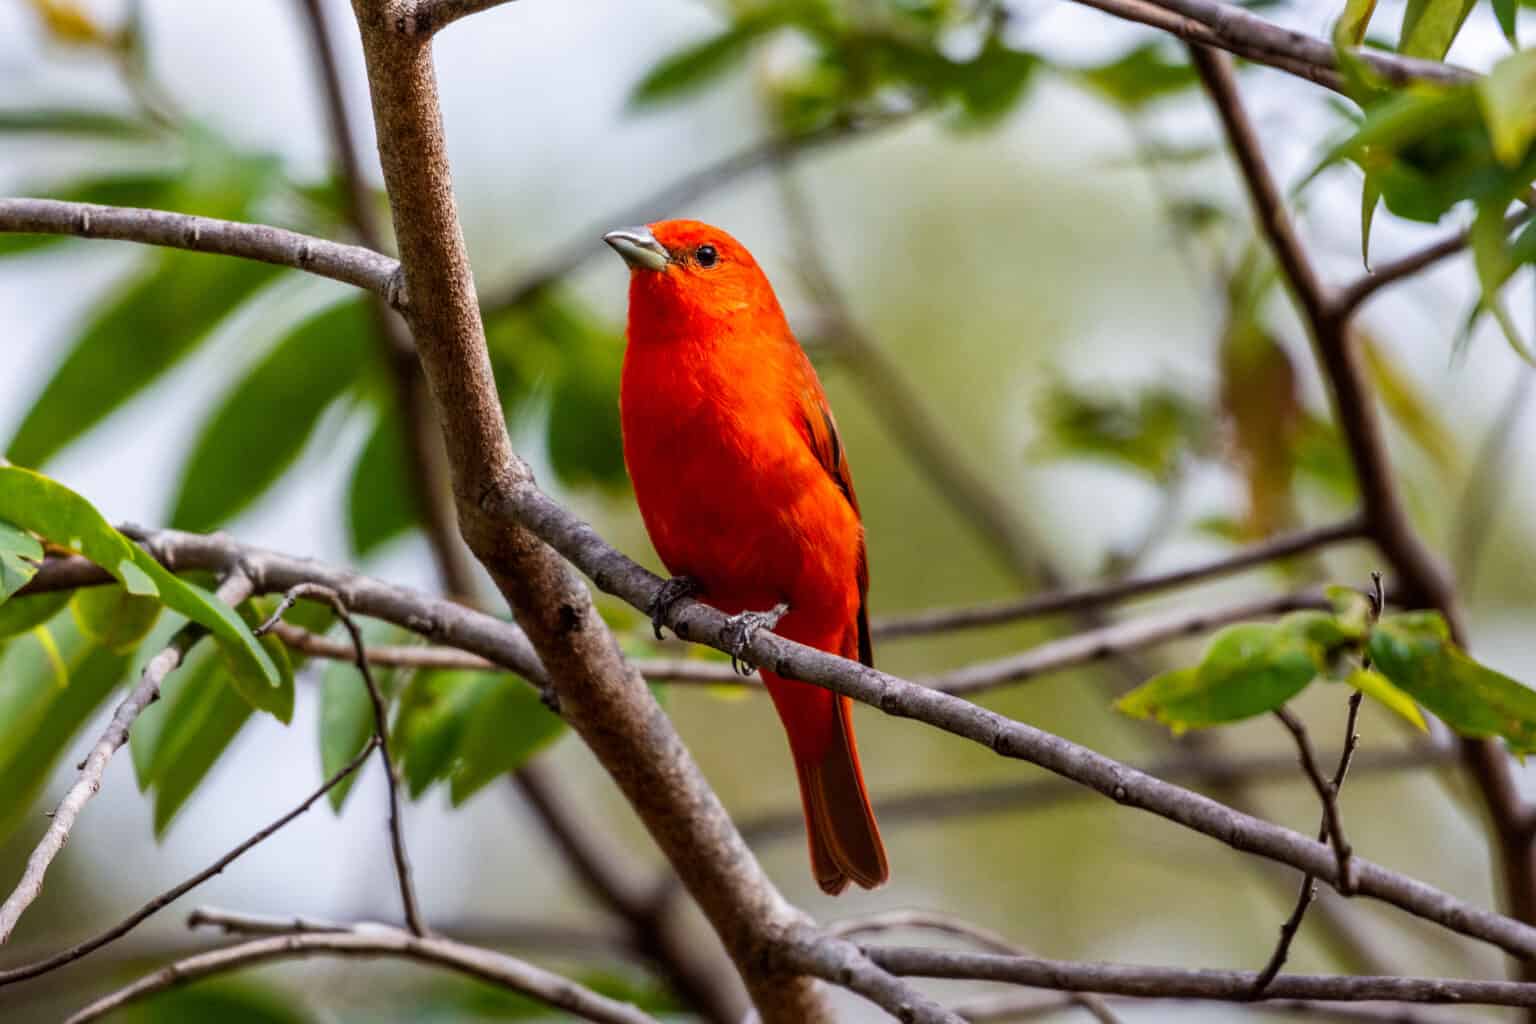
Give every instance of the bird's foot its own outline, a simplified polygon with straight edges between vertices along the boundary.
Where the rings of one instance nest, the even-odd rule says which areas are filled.
[[[684,575],[671,577],[664,582],[651,603],[649,610],[654,633],[657,640],[663,639],[662,631],[663,621],[672,606],[680,600],[694,596],[699,593],[700,587],[695,578]]]
[[[746,659],[746,651],[757,631],[764,629],[773,630],[789,610],[789,604],[781,602],[768,611],[745,611],[729,616],[722,637],[729,653],[733,670],[744,676],[750,675],[754,669]]]

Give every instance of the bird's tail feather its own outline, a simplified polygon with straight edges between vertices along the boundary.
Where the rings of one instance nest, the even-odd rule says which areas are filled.
[[[852,728],[851,703],[847,697],[837,697],[834,703],[837,721],[830,740],[819,757],[795,757],[806,824],[813,872],[820,887],[833,896],[842,891],[850,880],[867,889],[882,885],[889,876],[888,862],[862,775]]]

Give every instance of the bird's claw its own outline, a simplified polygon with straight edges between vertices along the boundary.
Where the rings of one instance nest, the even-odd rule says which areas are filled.
[[[745,611],[728,616],[722,638],[729,653],[733,670],[744,676],[750,676],[755,669],[746,659],[746,652],[758,630],[763,629],[773,630],[790,608],[788,604],[781,602],[768,611]]]
[[[662,629],[665,617],[673,605],[680,600],[696,595],[699,591],[699,583],[692,577],[684,575],[671,577],[664,582],[651,603],[649,611],[656,640],[663,639]]]

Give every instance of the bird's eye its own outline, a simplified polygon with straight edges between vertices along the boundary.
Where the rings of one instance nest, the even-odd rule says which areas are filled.
[[[716,248],[710,245],[704,245],[697,248],[694,255],[697,263],[701,268],[709,268],[714,266],[718,261],[718,254]]]

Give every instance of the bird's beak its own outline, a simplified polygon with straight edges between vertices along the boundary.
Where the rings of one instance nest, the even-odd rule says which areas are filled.
[[[662,272],[670,261],[670,255],[647,227],[641,226],[609,231],[602,239],[617,252],[631,268]]]

